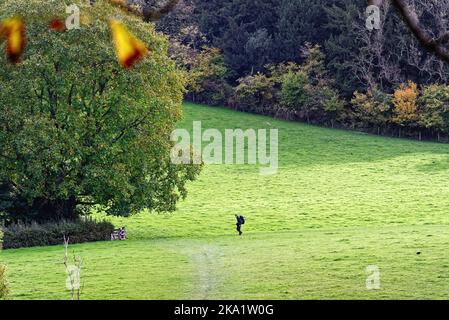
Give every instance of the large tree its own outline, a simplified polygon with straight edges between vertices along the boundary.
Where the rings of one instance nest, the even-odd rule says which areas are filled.
[[[65,18],[66,7],[61,0],[4,0],[0,5],[0,20],[11,16],[22,16],[26,24],[27,45],[20,64],[10,64],[4,56],[0,58],[0,212],[10,220],[43,220],[76,218],[81,209],[94,204],[103,206],[109,214],[128,215],[145,208],[160,211],[174,211],[177,200],[186,195],[185,182],[194,179],[200,169],[197,165],[173,165],[170,160],[170,134],[181,115],[181,104],[184,90],[182,76],[167,55],[167,40],[155,32],[152,25],[104,0],[97,0],[93,7],[87,1],[73,0],[81,9],[81,25],[79,30],[55,31],[48,27],[48,22],[55,17]],[[124,69],[117,61],[110,33],[109,18],[118,19],[149,48],[150,54],[132,69]]]

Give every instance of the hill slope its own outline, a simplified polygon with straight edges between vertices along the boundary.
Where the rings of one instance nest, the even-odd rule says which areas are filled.
[[[189,185],[189,197],[179,205],[179,209],[175,214],[150,216],[146,214],[131,218],[132,224],[126,219],[116,223],[130,225],[133,238],[143,239],[175,236],[194,237],[232,234],[235,212],[241,212],[248,218],[248,224],[244,226],[248,232],[295,230],[307,228],[333,228],[367,226],[426,224],[446,224],[449,219],[449,145],[395,139],[339,130],[326,129],[292,122],[278,121],[265,117],[239,113],[230,110],[187,104],[185,108],[185,119],[180,126],[191,130],[193,121],[201,120],[203,129],[216,128],[221,130],[239,128],[244,129],[275,128],[279,129],[279,173],[272,176],[259,176],[259,167],[250,165],[211,165],[206,167],[199,180]]]
[[[185,104],[185,119],[179,127],[192,128],[192,121],[201,120],[203,128],[279,129],[279,173],[273,176],[260,176],[257,165],[210,165],[205,168],[199,180],[189,185],[189,195],[174,214],[149,215],[145,213],[129,218],[111,218],[115,225],[127,225],[130,240],[122,243],[96,243],[71,246],[84,260],[84,298],[184,299],[221,298],[260,299],[341,298],[447,298],[449,255],[445,254],[449,243],[448,213],[449,175],[449,146],[373,136],[358,133],[327,129],[234,112],[230,110]],[[3,251],[0,258],[9,265],[13,298],[34,298],[67,299],[69,294],[65,289],[65,275],[62,263],[63,247],[50,247]],[[369,291],[365,286],[367,265],[377,265],[381,271],[381,290]],[[244,237],[236,237],[233,214],[242,212],[247,219]]]

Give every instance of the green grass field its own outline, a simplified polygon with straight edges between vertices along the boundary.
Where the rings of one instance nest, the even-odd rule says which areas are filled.
[[[109,218],[118,226],[127,225],[129,241],[93,243],[71,246],[72,250],[84,258],[82,299],[399,299],[449,299],[449,145],[394,139],[275,120],[271,118],[240,113],[225,109],[185,104],[185,118],[179,127],[192,128],[192,121],[201,120],[204,128],[255,128],[279,128],[279,172],[272,176],[261,176],[257,165],[207,165],[199,179],[189,185],[189,195],[176,212],[169,214],[150,214],[145,212],[130,218]],[[65,288],[66,273],[62,264],[63,246],[8,250],[0,252],[0,262],[8,264],[12,299],[69,299],[71,294]],[[368,265],[377,265],[381,272],[381,290],[367,290],[365,269]],[[244,237],[236,236],[234,221],[235,212],[245,214]]]

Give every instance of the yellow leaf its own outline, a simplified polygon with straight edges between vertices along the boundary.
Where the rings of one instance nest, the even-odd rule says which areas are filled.
[[[0,24],[0,38],[6,38],[7,42],[6,50],[7,56],[10,62],[14,63],[18,62],[22,54],[25,47],[25,25],[22,18],[18,17],[4,19]]]
[[[122,66],[126,68],[130,68],[136,63],[142,59],[148,52],[148,50],[143,42],[138,39],[126,29],[126,28],[123,24],[116,20],[112,20],[110,23],[113,39],[115,46],[116,53],[119,61]]]

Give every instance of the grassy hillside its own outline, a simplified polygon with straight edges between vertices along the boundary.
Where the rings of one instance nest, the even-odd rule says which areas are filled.
[[[258,166],[216,165],[206,166],[199,180],[189,185],[189,197],[179,205],[178,211],[172,214],[155,214],[143,213],[130,218],[110,218],[118,226],[127,225],[130,240],[122,243],[97,243],[71,246],[84,260],[84,298],[135,298],[139,299],[196,298],[270,298],[277,299],[324,298],[449,298],[446,288],[449,284],[449,226],[449,146],[445,145],[379,137],[358,133],[334,130],[275,120],[265,117],[239,113],[225,109],[185,104],[185,119],[179,127],[192,128],[192,121],[201,120],[204,128],[268,128],[279,128],[279,173],[273,176],[259,176]],[[63,248],[55,247],[2,251],[0,259],[9,265],[13,298],[42,298],[67,299],[70,293],[65,290],[65,275],[62,260]],[[381,291],[367,291],[365,287],[365,267],[374,264],[381,268]],[[242,212],[247,219],[242,238],[236,237],[234,219],[235,212]]]

